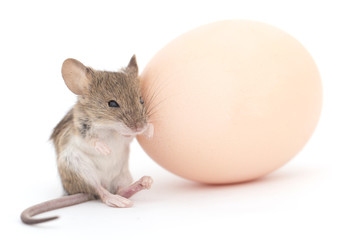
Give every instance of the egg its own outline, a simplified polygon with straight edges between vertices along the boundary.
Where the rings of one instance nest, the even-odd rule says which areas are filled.
[[[242,20],[226,20],[205,25],[181,35],[169,43],[156,54],[146,66],[140,77],[143,95],[148,106],[149,120],[154,124],[154,134],[152,140],[138,135],[138,141],[149,156],[162,167],[181,177],[198,182],[212,184],[226,184],[252,180],[266,175],[279,168],[293,158],[303,147],[311,136],[318,122],[322,105],[322,88],[320,76],[316,65],[311,56],[303,46],[293,37],[273,26],[258,22]]]

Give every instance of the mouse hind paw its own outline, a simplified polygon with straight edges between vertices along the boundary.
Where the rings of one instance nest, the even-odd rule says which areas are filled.
[[[132,201],[121,196],[117,195],[110,194],[103,199],[102,200],[105,204],[111,207],[115,207],[124,208],[131,207],[133,206],[133,202]]]
[[[105,188],[101,187],[100,187],[98,192],[102,202],[111,207],[115,207],[124,208],[131,207],[133,204],[134,203],[130,200],[126,198],[119,195],[115,195],[106,190]]]
[[[126,198],[130,198],[133,195],[142,190],[150,189],[153,183],[153,179],[152,178],[148,176],[145,176],[143,177],[131,185],[120,189],[118,190],[117,194],[122,196]]]
[[[153,179],[151,177],[147,176],[144,176],[138,181],[142,188],[145,189],[150,189],[153,183]]]

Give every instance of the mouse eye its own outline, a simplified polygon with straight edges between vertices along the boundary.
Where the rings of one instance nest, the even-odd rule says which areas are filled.
[[[144,104],[144,99],[143,101],[142,97],[140,97],[140,103],[143,104]]]
[[[109,108],[110,107],[119,108],[120,107],[118,103],[114,100],[110,100],[108,103]]]

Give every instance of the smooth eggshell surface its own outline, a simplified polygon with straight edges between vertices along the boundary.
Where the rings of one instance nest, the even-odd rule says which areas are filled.
[[[139,143],[151,158],[170,172],[194,181],[217,184],[232,183],[250,180],[266,175],[289,161],[300,151],[312,134],[318,122],[322,104],[322,90],[320,77],[316,66],[311,56],[299,42],[285,32],[266,24],[250,21],[230,20],[209,24],[190,31],[173,40],[156,54],[147,65],[141,76],[142,88],[145,101],[149,106],[150,120],[154,125],[154,137],[150,140],[143,136],[138,137]]]

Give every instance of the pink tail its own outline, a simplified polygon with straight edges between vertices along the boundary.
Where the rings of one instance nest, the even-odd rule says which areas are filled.
[[[56,219],[58,218],[58,216],[36,219],[33,216],[46,212],[61,208],[70,206],[82,203],[93,199],[93,195],[80,193],[78,194],[70,195],[59,198],[41,203],[28,208],[22,212],[21,217],[22,222],[26,224],[35,224],[44,222]]]

